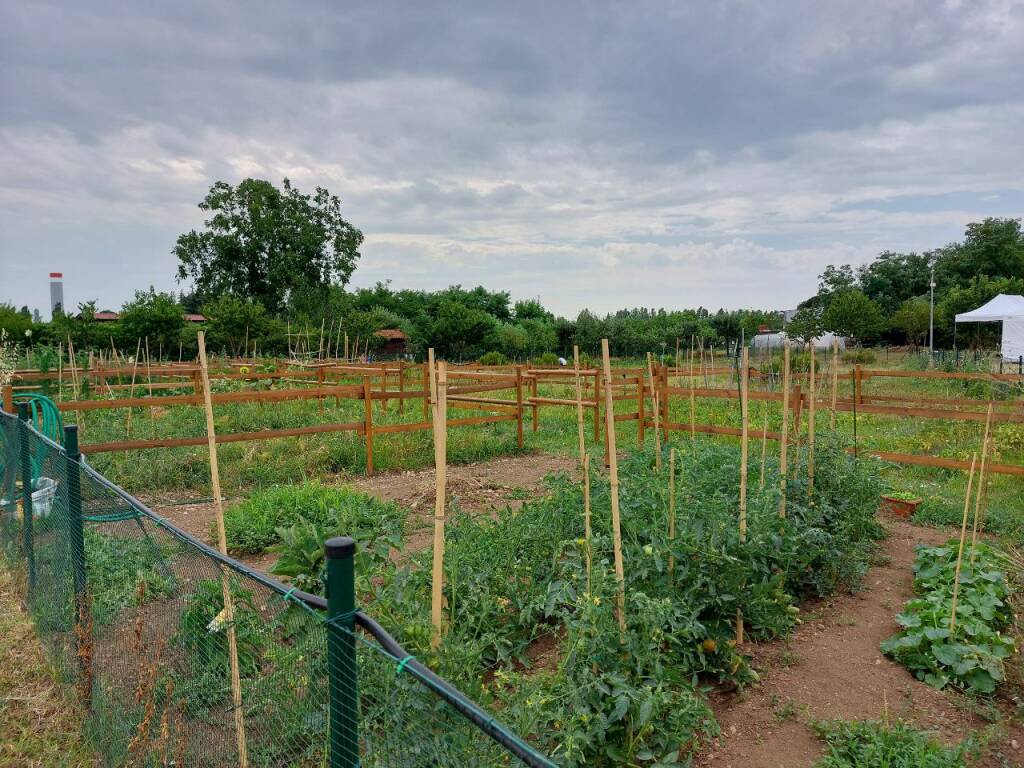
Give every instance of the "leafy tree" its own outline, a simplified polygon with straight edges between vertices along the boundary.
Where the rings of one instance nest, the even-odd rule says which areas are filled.
[[[868,342],[878,336],[886,327],[886,321],[879,305],[867,297],[862,291],[855,289],[847,289],[835,293],[830,299],[822,315],[822,324],[825,329],[842,336],[852,338],[858,343]]]
[[[821,335],[824,329],[822,323],[822,309],[814,307],[805,307],[798,310],[794,316],[785,327],[785,332],[788,337],[806,344]]]
[[[263,305],[251,299],[242,299],[229,295],[224,295],[204,305],[202,314],[209,320],[208,333],[210,345],[216,348],[225,347],[234,357],[251,350],[253,341],[263,340],[269,327],[269,320]]]
[[[505,357],[516,360],[524,359],[528,354],[530,347],[530,340],[527,332],[522,326],[513,324],[500,324],[495,331],[496,342],[499,350]]]
[[[157,292],[151,286],[148,291],[136,291],[134,299],[123,306],[120,314],[119,333],[122,346],[134,350],[137,341],[148,339],[152,354],[156,355],[158,349],[177,349],[186,323],[181,305],[177,303],[172,294]]]
[[[1024,276],[1024,234],[1021,229],[1021,219],[986,218],[983,222],[967,224],[964,243],[949,246],[942,251],[936,263],[936,280],[943,285],[963,285],[982,275],[994,278],[1011,278]]]
[[[929,329],[930,313],[929,300],[922,298],[913,298],[903,302],[892,317],[892,324],[906,335],[908,341],[916,345],[921,344],[927,337]]]
[[[493,332],[496,324],[494,317],[483,310],[470,307],[447,299],[440,305],[437,318],[433,325],[432,338],[439,354],[459,361],[476,357],[475,351],[483,351],[484,340]]]
[[[516,302],[514,306],[514,310],[515,320],[520,321],[530,319],[553,320],[553,315],[544,308],[540,301],[533,299],[529,299]]]
[[[31,313],[26,317],[24,313],[17,311],[13,305],[7,304],[0,304],[0,328],[6,330],[9,342],[15,344],[25,344],[27,339],[25,332],[32,328]]]
[[[850,265],[836,266],[829,264],[819,277],[819,294],[832,294],[848,290],[857,286],[857,281],[853,269]]]
[[[199,208],[211,213],[202,232],[192,231],[178,237],[173,253],[179,258],[178,279],[194,279],[198,292],[211,298],[226,294],[242,297],[251,296],[273,313],[282,311],[289,293],[297,289],[347,283],[355,267],[364,235],[341,216],[339,199],[319,186],[313,195],[303,195],[285,178],[282,190],[267,181],[248,178],[235,187],[225,182],[215,182]]]
[[[857,271],[857,282],[861,290],[870,298],[879,304],[886,315],[892,315],[906,300],[928,293],[931,254],[905,253],[907,254],[885,251],[869,264],[861,266]]]

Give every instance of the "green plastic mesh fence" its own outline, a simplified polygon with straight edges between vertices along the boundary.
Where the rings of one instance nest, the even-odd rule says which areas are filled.
[[[325,620],[325,604],[248,569],[177,530],[87,466],[70,460],[63,448],[9,414],[0,414],[0,546],[10,567],[24,571],[25,600],[52,663],[82,701],[87,737],[108,765],[169,766],[409,766],[552,766],[550,762],[404,653],[394,640],[363,615],[360,622],[377,633],[357,628],[352,614],[345,625]],[[332,718],[332,689],[349,691],[341,700],[355,705],[346,719]],[[229,589],[234,621],[228,621],[224,596]],[[236,647],[237,669],[232,669],[231,643]]]

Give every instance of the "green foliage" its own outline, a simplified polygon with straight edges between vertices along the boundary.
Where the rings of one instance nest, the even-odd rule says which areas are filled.
[[[186,324],[183,314],[183,310],[172,294],[156,292],[152,287],[147,291],[136,291],[134,299],[122,307],[118,323],[118,338],[122,347],[134,351],[139,340],[148,341],[153,355],[159,347],[168,350],[177,348],[181,334]]]
[[[833,294],[823,312],[821,318],[823,328],[838,335],[855,339],[859,343],[869,342],[878,336],[886,327],[887,323],[878,304],[871,300],[861,290],[849,289]]]
[[[916,344],[922,344],[926,338],[929,330],[930,312],[930,306],[928,300],[923,298],[913,298],[903,302],[892,317],[892,325],[906,334],[907,341]]]
[[[913,729],[901,722],[888,726],[876,721],[847,721],[836,720],[815,723],[815,729],[827,745],[827,754],[815,764],[815,768],[872,768],[883,766],[887,768],[967,768],[968,749],[966,745],[947,747],[928,735]]]
[[[340,216],[340,199],[318,186],[313,195],[302,195],[286,178],[280,190],[268,181],[248,178],[234,186],[222,181],[215,183],[199,207],[210,215],[202,232],[192,231],[178,237],[174,252],[180,263],[178,273],[179,279],[194,279],[199,294],[213,298],[225,294],[253,298],[272,312],[282,311],[288,292],[298,289],[323,287],[335,283],[346,284],[355,268],[364,235]]]
[[[844,352],[841,357],[843,363],[854,364],[869,365],[877,362],[877,355],[873,350],[865,348],[858,348]]]
[[[581,515],[583,489],[565,477],[550,478],[547,492],[535,496],[517,512],[507,509],[493,517],[451,514],[446,533],[447,638],[436,655],[429,647],[430,550],[417,553],[399,566],[384,562],[372,582],[363,583],[361,598],[414,655],[425,657],[462,690],[496,702],[508,724],[521,733],[538,733],[546,749],[565,766],[682,765],[701,737],[717,733],[717,727],[695,681],[702,678],[747,684],[757,677],[731,643],[737,607],[743,610],[750,637],[769,638],[788,633],[799,619],[795,599],[857,586],[867,570],[880,528],[873,518],[880,489],[871,462],[855,462],[822,434],[814,507],[806,504],[807,488],[796,480],[791,486],[789,518],[778,519],[777,482],[750,491],[747,542],[740,544],[736,524],[738,447],[704,439],[682,445],[676,538],[669,540],[666,531],[667,477],[655,471],[650,453],[629,454],[620,462],[623,555],[625,560],[626,628],[622,635],[617,624],[608,481],[595,466],[592,472],[593,539],[590,589]],[[546,641],[557,664],[536,666],[531,660],[530,649]],[[492,681],[481,689],[481,676]]]
[[[86,527],[85,536],[86,570],[93,606],[94,622],[101,627],[114,621],[123,609],[139,604],[140,599],[144,602],[172,596],[178,582],[167,564],[168,553],[149,537],[107,535]]]
[[[785,331],[787,336],[800,342],[806,344],[823,333],[821,309],[816,307],[804,307],[799,309],[793,318],[785,325]]]
[[[214,349],[225,348],[233,357],[251,351],[253,342],[263,341],[266,348],[265,338],[270,328],[270,320],[263,305],[249,298],[244,299],[231,295],[225,294],[203,305],[202,313],[209,321],[207,332],[207,345]]]
[[[477,361],[478,365],[493,366],[504,365],[508,364],[508,358],[500,352],[492,351],[481,356]]]
[[[366,494],[344,486],[325,486],[315,480],[292,485],[272,487],[255,492],[246,500],[225,511],[225,530],[229,551],[247,554],[260,553],[281,540],[279,531],[302,519],[334,535],[349,535],[362,542],[370,543],[381,537],[401,536],[403,513],[397,503],[380,501]]]
[[[972,693],[992,694],[1005,675],[1004,662],[1015,650],[1015,642],[1011,634],[1004,634],[1012,622],[1012,612],[1007,603],[1010,593],[1005,573],[997,567],[998,560],[995,551],[984,543],[977,544],[972,563],[969,544],[961,566],[955,628],[951,630],[952,596],[959,540],[952,540],[943,547],[920,547],[914,565],[914,589],[917,597],[908,602],[896,619],[903,629],[896,635],[882,642],[881,649],[908,668],[920,679],[937,688],[950,684]]]
[[[559,364],[559,356],[552,352],[545,352],[535,357],[531,361],[533,365],[546,368],[553,367],[557,367]]]
[[[33,325],[31,315],[27,317],[12,305],[4,303],[0,305],[0,329],[6,331],[8,341],[13,344],[21,345],[27,343],[31,336],[26,336],[26,331],[32,332]]]

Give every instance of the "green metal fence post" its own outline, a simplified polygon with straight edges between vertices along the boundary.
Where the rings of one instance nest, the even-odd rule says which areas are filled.
[[[33,519],[32,500],[33,486],[29,442],[30,436],[28,424],[30,417],[28,403],[18,403],[19,426],[20,460],[22,484],[23,518],[23,546],[28,572],[28,585],[30,592],[35,586],[36,580],[33,533]]]
[[[359,768],[358,700],[354,628],[355,624],[355,584],[354,567],[355,541],[349,537],[336,537],[325,541],[327,605],[327,631],[330,713],[330,768]]]
[[[82,512],[80,465],[81,457],[78,440],[78,427],[74,425],[64,426],[64,442],[66,454],[66,482],[68,498],[68,551],[72,567],[75,598],[75,622],[79,622],[82,616],[86,584],[86,570],[83,517]]]

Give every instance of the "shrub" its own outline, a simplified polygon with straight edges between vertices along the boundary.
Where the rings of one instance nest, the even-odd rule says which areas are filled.
[[[874,364],[877,360],[877,356],[873,350],[865,348],[856,348],[846,351],[842,356],[842,362],[849,364]]]
[[[490,351],[480,357],[477,361],[479,365],[487,366],[492,365],[507,365],[509,361],[505,355],[498,351]]]
[[[342,486],[327,486],[315,481],[307,481],[299,484],[273,487],[256,492],[248,499],[228,509],[225,513],[225,528],[228,547],[231,552],[247,554],[259,554],[281,540],[278,529],[293,525],[300,517],[322,528],[331,535],[349,535],[364,545],[382,536],[400,537],[404,515],[402,510],[396,503],[382,501],[351,488]]]
[[[559,356],[551,352],[546,352],[532,359],[531,362],[534,366],[541,367],[555,367],[559,365]]]

